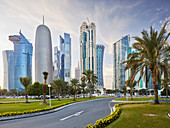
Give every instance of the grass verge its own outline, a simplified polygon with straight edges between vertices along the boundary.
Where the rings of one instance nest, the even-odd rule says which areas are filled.
[[[8,103],[2,104],[0,104],[0,114],[7,112],[19,112],[17,111],[21,112],[29,110],[40,109],[46,108],[50,106],[48,105],[41,105],[39,104],[43,102],[41,100],[40,102],[36,102],[24,103],[12,103],[6,104]],[[60,101],[56,100],[52,100],[51,102],[52,106],[54,106],[64,104],[72,103],[74,102],[73,99],[63,99]],[[83,101],[96,99],[103,98],[109,98],[107,97],[93,97],[91,98],[79,98],[75,100],[78,102]],[[47,104],[49,101],[50,100],[47,100]]]
[[[106,127],[107,128],[114,128],[112,127],[119,128],[155,128],[169,128],[170,124],[170,119],[167,115],[169,111],[170,113],[170,106],[169,102],[167,105],[166,103],[160,104],[146,103],[148,104],[134,104],[122,105],[121,108],[123,109],[122,112],[122,113],[118,120],[117,120]],[[148,115],[151,114],[150,116]],[[153,115],[154,113],[154,117]]]

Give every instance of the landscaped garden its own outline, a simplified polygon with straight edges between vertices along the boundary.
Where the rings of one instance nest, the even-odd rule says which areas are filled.
[[[148,103],[146,104],[131,104],[123,105],[121,106],[122,112],[118,120],[115,121],[105,128],[141,128],[169,128],[170,124],[170,117],[168,117],[168,112],[170,112],[170,106],[169,102],[168,104],[163,103],[159,104]]]

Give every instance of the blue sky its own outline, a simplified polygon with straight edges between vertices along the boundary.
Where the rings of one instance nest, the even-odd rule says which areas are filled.
[[[0,85],[3,86],[3,67],[2,50],[13,50],[13,44],[8,39],[8,35],[17,35],[20,29],[25,36],[34,46],[35,42],[35,35],[36,27],[42,23],[42,15],[46,16],[45,17],[45,25],[47,25],[51,31],[52,37],[52,41],[53,47],[58,46],[59,40],[59,35],[63,36],[64,32],[71,34],[72,42],[72,77],[74,77],[74,71],[80,58],[79,54],[80,50],[79,40],[80,28],[82,22],[87,21],[87,16],[90,20],[90,22],[94,22],[96,25],[97,40],[97,44],[101,44],[105,45],[104,66],[104,83],[106,88],[111,88],[112,82],[113,70],[113,66],[112,45],[117,41],[123,36],[130,34],[130,37],[137,36],[141,36],[140,32],[144,29],[148,30],[151,25],[157,30],[160,31],[162,25],[165,21],[170,20],[170,0],[14,0],[0,0],[0,62]],[[33,81],[34,79],[34,54],[33,56]],[[166,30],[170,31],[170,25],[168,25]],[[131,43],[135,42],[131,38]]]

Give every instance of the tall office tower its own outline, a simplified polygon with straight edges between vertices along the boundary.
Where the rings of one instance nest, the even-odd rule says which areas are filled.
[[[79,84],[81,81],[81,77],[80,72],[79,61],[78,63],[78,67],[75,68],[75,78],[79,80]]]
[[[130,39],[129,35],[128,35],[124,37],[115,43],[113,45],[113,87],[114,91],[116,89],[122,89],[123,84],[124,86],[125,78],[125,74],[124,67],[125,69],[125,64],[121,65],[122,62],[125,61],[126,57],[127,47],[129,47],[129,43]]]
[[[21,84],[20,79],[20,77],[32,77],[32,55],[33,47],[31,43],[27,40],[21,32],[18,33],[21,35],[15,35],[9,36],[9,40],[13,42],[14,46],[14,74],[15,88],[20,89],[25,89],[25,87]]]
[[[60,77],[60,51],[59,51],[57,46],[55,47],[54,48],[54,66],[53,79],[59,79]]]
[[[44,81],[43,71],[44,72],[48,72],[47,83],[48,84],[52,82],[53,75],[52,74],[53,70],[52,57],[52,49],[51,34],[49,29],[43,22],[43,24],[38,26],[36,30],[35,47],[35,81],[39,81],[37,82],[43,83]]]
[[[98,79],[97,86],[101,88],[104,88],[103,75],[103,62],[104,52],[105,46],[100,44],[97,44],[96,47],[97,63],[97,77]]]
[[[68,82],[69,83],[70,83],[71,77],[71,41],[70,34],[64,33],[64,40],[60,35],[60,67],[61,65],[60,70],[60,78],[64,79],[63,80]]]
[[[84,71],[89,69],[93,70],[95,74],[97,73],[96,56],[96,27],[94,23],[90,23],[88,26],[86,22],[83,22],[81,27],[80,28],[80,60],[81,76]]]
[[[8,89],[6,90],[10,91],[10,89],[15,89],[14,74],[14,51],[12,50],[6,50],[2,52],[3,58],[4,75],[3,85],[3,89]]]

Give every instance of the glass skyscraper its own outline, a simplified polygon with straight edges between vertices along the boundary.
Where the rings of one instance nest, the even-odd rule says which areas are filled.
[[[105,49],[104,45],[98,44],[96,46],[97,63],[97,77],[98,79],[97,86],[101,88],[104,88],[103,75],[103,64],[104,50]]]
[[[64,40],[60,35],[60,59],[61,57],[60,62],[60,78],[61,78],[65,81],[70,82],[71,78],[71,41],[70,34],[64,33]]]
[[[55,79],[59,79],[60,77],[60,51],[59,51],[57,46],[55,47],[54,48],[54,70],[53,77],[54,81]]]
[[[121,65],[122,62],[125,61],[128,47],[129,47],[129,43],[130,39],[129,35],[128,35],[124,37],[115,43],[113,45],[113,87],[114,91],[116,89],[122,89],[123,84],[124,86],[125,78],[125,74],[124,67],[125,69],[125,64]]]
[[[13,42],[14,45],[14,82],[15,88],[20,89],[25,89],[23,85],[22,85],[20,81],[20,77],[32,77],[32,53],[33,49],[32,45],[24,36],[21,32],[18,33],[21,35],[15,35],[9,36],[9,40]],[[9,69],[8,68],[8,73],[12,72]],[[8,78],[8,79],[12,79],[13,78],[11,75],[12,78]]]
[[[97,73],[96,58],[96,27],[94,23],[90,23],[88,26],[86,22],[83,22],[81,27],[80,28],[80,62],[81,76],[84,71],[89,69],[93,70],[95,74]]]
[[[14,51],[12,50],[6,50],[1,54],[3,54],[3,58],[4,72],[4,73],[3,88],[8,90],[9,92],[10,90],[11,89],[15,89],[14,74]]]

